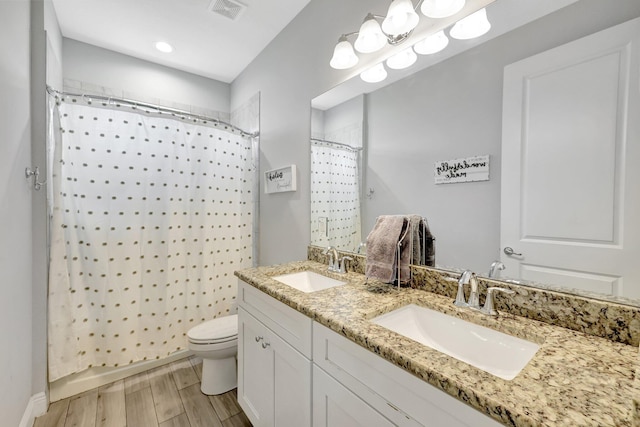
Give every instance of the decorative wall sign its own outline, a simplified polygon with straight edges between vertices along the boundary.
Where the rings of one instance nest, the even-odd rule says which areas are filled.
[[[434,173],[435,184],[455,183],[481,181],[485,181],[489,180],[489,154],[482,156],[478,156],[451,160],[435,162]]]
[[[269,194],[270,193],[296,191],[296,165],[291,165],[289,166],[265,172],[265,193]]]

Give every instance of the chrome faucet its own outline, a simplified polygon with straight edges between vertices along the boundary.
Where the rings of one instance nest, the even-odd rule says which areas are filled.
[[[466,270],[462,272],[458,281],[458,289],[456,299],[454,305],[461,307],[467,307],[468,303],[465,301],[464,290],[464,285],[469,283],[471,277],[473,272],[469,270]]]
[[[501,262],[496,260],[492,263],[488,274],[488,278],[491,278],[498,277],[499,273],[499,271],[503,270],[507,267]]]
[[[325,255],[329,255],[328,262],[328,270],[330,271],[339,272],[340,268],[337,249],[333,246],[329,246],[324,252],[323,254]]]
[[[488,287],[486,299],[484,306],[480,311],[487,315],[493,316],[497,316],[498,314],[494,307],[494,297],[493,299],[494,292],[501,292],[514,295],[515,291],[508,289],[497,287]]]
[[[460,276],[458,283],[458,289],[456,298],[454,305],[461,307],[468,307],[474,309],[479,309],[478,285],[477,280],[475,273],[469,270],[465,270]],[[464,291],[464,285],[469,283],[471,288],[470,292],[468,302],[465,302]]]

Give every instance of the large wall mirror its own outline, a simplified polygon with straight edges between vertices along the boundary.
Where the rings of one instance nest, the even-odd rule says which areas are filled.
[[[311,159],[311,245],[332,246],[356,253],[380,214],[418,214],[426,217],[436,240],[436,266],[446,269],[470,269],[485,277],[496,259],[507,265],[500,278],[640,306],[640,278],[632,265],[640,258],[640,228],[630,215],[640,214],[640,176],[626,162],[624,148],[639,144],[640,131],[625,118],[638,114],[638,49],[599,48],[607,53],[585,69],[553,63],[558,57],[584,63],[572,53],[581,49],[579,41],[623,24],[627,17],[596,17],[573,29],[569,23],[600,13],[598,3],[590,0],[551,2],[497,0],[486,8],[493,30],[477,42],[452,40],[448,48],[396,76],[389,72],[390,81],[369,87],[357,76],[312,100]],[[434,178],[434,163],[487,155],[489,159],[489,180],[437,185]],[[558,136],[553,139],[535,132],[526,135],[517,152],[505,152],[503,138],[523,128],[523,122]],[[542,62],[555,69],[575,69],[575,75],[553,74],[551,78],[533,78],[527,72]],[[505,223],[511,221],[521,226],[511,241],[512,254],[505,254]],[[596,105],[599,110],[572,114],[573,107],[561,104],[568,99],[579,105]],[[563,153],[558,140],[590,140],[582,146],[570,146],[571,153]],[[640,40],[639,20],[622,36]],[[335,176],[331,188],[318,186],[319,176]],[[536,265],[538,252],[553,258],[549,265]],[[595,246],[615,250],[591,255],[582,251]],[[527,80],[532,92],[522,98],[521,79]],[[587,45],[610,42],[610,35],[587,41]],[[529,167],[514,179],[514,164]],[[587,165],[584,169],[566,167],[569,161]],[[539,57],[565,45],[568,50]],[[583,121],[592,115],[603,117],[603,121]],[[531,246],[541,240],[551,244],[541,248]],[[588,264],[599,264],[600,271],[594,273]],[[608,139],[608,149],[600,149],[601,141]],[[574,180],[570,192],[563,183]],[[580,225],[588,234],[578,236]],[[547,76],[541,68],[535,76]],[[618,252],[624,246],[632,251]]]

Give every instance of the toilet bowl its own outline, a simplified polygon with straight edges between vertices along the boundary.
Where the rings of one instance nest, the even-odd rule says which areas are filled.
[[[231,315],[207,321],[192,328],[187,333],[189,350],[195,355],[203,359],[201,390],[205,395],[213,395],[222,394],[237,387],[237,365],[236,361],[238,334],[237,315]]]

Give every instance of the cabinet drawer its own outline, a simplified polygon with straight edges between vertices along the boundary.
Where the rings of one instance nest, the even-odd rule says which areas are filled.
[[[438,427],[442,426],[453,427],[497,427],[501,424],[462,402],[425,382],[315,321],[313,327],[313,362],[319,366],[389,419],[402,419],[399,415],[407,418],[401,425],[413,425],[415,421],[420,425]]]
[[[238,281],[239,305],[249,312],[293,347],[309,359],[312,359],[311,342],[312,320],[308,317],[270,296],[240,280]]]

